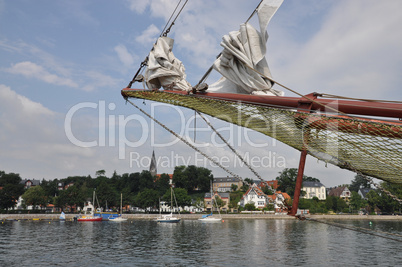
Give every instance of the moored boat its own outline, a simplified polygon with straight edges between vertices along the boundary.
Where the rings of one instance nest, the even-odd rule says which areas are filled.
[[[117,216],[113,216],[109,217],[109,221],[116,222],[120,222],[127,221],[127,219],[122,217],[122,193],[121,196],[120,210],[120,214]]]
[[[176,223],[180,222],[180,218],[176,217],[174,217],[172,212],[173,208],[173,198],[174,192],[173,187],[172,180],[170,180],[170,187],[171,205],[171,213],[169,214],[163,214],[165,215],[160,214],[160,215],[156,220],[157,222],[164,223]],[[177,203],[176,204],[177,206]],[[160,207],[159,208],[160,210]]]
[[[87,208],[86,210],[87,214],[82,215],[77,218],[77,221],[84,222],[101,221],[102,221],[102,217],[100,216],[96,216],[94,213],[95,208],[93,204],[90,204]],[[93,202],[94,204],[95,198],[95,192],[94,190],[93,197]]]

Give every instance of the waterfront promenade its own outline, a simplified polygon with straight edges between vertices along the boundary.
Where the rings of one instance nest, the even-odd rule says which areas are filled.
[[[343,214],[341,215],[308,215],[305,217],[318,220],[402,220],[402,216],[386,215],[349,215]],[[0,221],[15,220],[59,220],[60,214],[0,214]],[[285,215],[263,214],[221,214],[223,220],[240,219],[268,219],[266,220],[279,219],[293,220],[296,218],[291,216]],[[132,220],[155,220],[158,214],[123,214],[123,217]],[[180,218],[184,220],[196,220],[200,218],[202,214],[180,214]],[[66,220],[74,220],[72,219],[79,214],[66,214]]]

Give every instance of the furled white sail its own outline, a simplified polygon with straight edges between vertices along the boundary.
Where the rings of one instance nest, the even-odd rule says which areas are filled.
[[[174,90],[183,90],[188,91],[192,90],[191,84],[186,81],[186,77],[185,70],[184,66],[181,61],[176,58],[172,52],[174,41],[173,39],[166,37],[159,37],[153,48],[148,56],[147,69],[144,74],[148,89],[158,89],[162,87],[165,89]]]
[[[272,89],[273,83],[262,76],[272,77],[265,57],[266,51],[266,43],[268,36],[266,29],[270,20],[284,0],[264,0],[259,6],[257,11],[260,27],[260,33],[248,22],[241,24],[239,31],[234,31],[224,36],[221,45],[224,48],[220,57],[215,62],[213,68],[223,76],[220,80],[209,86],[208,91],[215,92],[241,93],[252,94],[275,95],[283,95],[282,91]]]

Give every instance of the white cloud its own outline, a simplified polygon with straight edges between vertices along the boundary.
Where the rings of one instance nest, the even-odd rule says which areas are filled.
[[[133,57],[128,51],[125,45],[120,44],[116,46],[115,46],[114,50],[117,54],[120,60],[126,67],[130,67],[132,66],[134,62],[134,58]]]
[[[55,116],[54,112],[46,108],[41,104],[30,100],[24,96],[17,94],[8,87],[0,84],[0,98],[3,103],[2,108],[8,107],[12,104],[15,108],[21,110],[26,116],[30,116],[34,115],[35,116],[39,115],[46,116]]]
[[[129,6],[130,10],[132,10],[136,12],[137,13],[142,14],[150,3],[150,1],[142,0],[127,0],[127,2]]]
[[[61,77],[50,73],[43,68],[43,67],[36,64],[28,61],[24,61],[13,65],[11,68],[5,69],[10,73],[15,74],[19,74],[31,78],[35,78],[42,81],[50,84],[66,86],[76,88],[79,86],[75,82],[70,79]]]
[[[402,19],[394,10],[402,9],[402,1],[388,1],[384,2],[374,1],[342,1],[338,2],[327,16],[321,27],[310,40],[303,44],[287,43],[282,49],[290,48],[289,54],[293,56],[287,59],[287,64],[282,65],[279,74],[289,84],[293,85],[295,89],[307,93],[315,91],[362,98],[383,98],[387,94],[389,99],[395,91],[395,77],[400,76],[399,71],[402,66],[398,58],[402,58],[402,35],[394,34],[399,31]],[[276,62],[280,62],[280,58],[276,58]]]
[[[90,81],[86,84],[86,85],[82,87],[83,90],[88,92],[93,91],[100,87],[113,88],[119,87],[120,81],[116,79],[109,75],[106,75],[102,73],[95,71],[86,71],[85,74],[86,79]]]
[[[151,25],[147,27],[147,29],[142,32],[142,34],[137,37],[136,36],[136,41],[144,45],[148,45],[149,46],[153,44],[156,40],[160,33],[160,30],[153,24],[151,24]]]

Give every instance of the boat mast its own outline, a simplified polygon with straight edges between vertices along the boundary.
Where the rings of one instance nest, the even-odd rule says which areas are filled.
[[[172,179],[170,179],[169,182],[170,182],[171,196],[171,215],[173,212],[173,188]]]
[[[211,215],[213,212],[213,192],[212,179],[210,182],[211,197]]]
[[[93,192],[93,205],[92,212],[91,212],[94,216],[95,210],[95,189]]]

